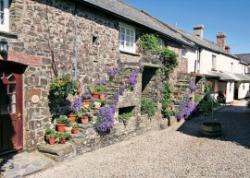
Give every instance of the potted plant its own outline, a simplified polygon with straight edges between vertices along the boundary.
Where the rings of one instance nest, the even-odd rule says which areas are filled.
[[[64,132],[66,133],[59,133],[58,136],[59,141],[57,142],[60,144],[65,144],[67,140],[69,140],[71,136],[70,133]]]
[[[45,133],[46,141],[51,145],[55,144],[57,137],[58,133],[57,135],[57,132],[53,129],[48,128],[48,130],[47,128]]]
[[[63,115],[62,115],[57,119],[56,123],[57,121],[56,126],[56,128],[59,133],[61,133],[65,132],[65,128],[68,123],[68,119],[67,116]]]
[[[199,110],[204,113],[206,114],[210,114],[211,112],[211,117],[212,121],[207,121],[202,124],[202,131],[203,135],[210,137],[216,137],[221,136],[222,132],[222,128],[221,123],[217,122],[214,116],[214,107],[215,109],[218,105],[218,103],[214,101],[209,92],[209,94],[204,98],[205,99],[201,102]]]
[[[89,118],[88,117],[88,113],[85,109],[81,108],[81,109],[78,113],[78,117],[80,120],[82,124],[87,125],[88,123]]]
[[[68,116],[69,121],[73,123],[75,123],[77,118],[77,112],[79,112],[81,108],[82,102],[82,98],[80,97],[78,97],[73,101],[72,106],[72,111]]]
[[[68,122],[65,128],[65,132],[71,133],[71,131],[73,127],[73,123],[72,122]]]
[[[96,86],[92,87],[91,94],[94,99],[100,99],[100,96],[102,92],[103,94],[106,90],[106,87],[103,85],[94,85]]]
[[[71,132],[73,134],[78,134],[80,131],[78,124],[74,124],[72,129]]]

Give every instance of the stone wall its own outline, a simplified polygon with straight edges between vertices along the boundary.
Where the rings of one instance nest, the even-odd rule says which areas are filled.
[[[77,17],[74,16],[75,4],[70,1],[60,1],[52,0],[48,5],[45,0],[38,1],[26,0],[14,0],[11,5],[11,31],[18,33],[18,39],[10,43],[10,51],[17,51],[22,52],[28,55],[32,55],[40,57],[43,62],[38,66],[29,66],[24,75],[24,95],[25,99],[24,106],[24,123],[25,129],[24,133],[25,149],[30,150],[35,149],[36,145],[44,140],[44,130],[51,122],[51,118],[48,106],[48,99],[49,83],[54,75],[52,68],[52,61],[53,59],[59,74],[72,73],[72,60],[76,57],[78,69],[78,80],[85,85],[99,79],[103,79],[107,77],[106,72],[109,67],[116,66],[119,54],[118,45],[118,34],[117,25],[118,21],[97,11],[91,11],[91,7],[77,6]],[[39,103],[32,103],[31,98],[35,95],[39,96]],[[74,49],[79,54],[75,56]]]
[[[120,62],[121,66],[133,67],[137,66],[141,56],[128,54],[119,52],[118,36],[119,38],[118,25],[120,20],[90,7],[83,5],[75,6],[74,1],[66,0],[34,0],[13,0],[11,4],[11,25],[10,30],[18,34],[18,39],[10,42],[10,50],[24,54],[34,56],[42,62],[35,65],[29,65],[24,75],[24,132],[24,148],[29,151],[34,150],[37,144],[44,141],[44,134],[45,128],[51,124],[51,116],[49,110],[47,97],[49,89],[49,83],[54,76],[56,70],[60,74],[72,73],[73,66],[72,61],[77,60],[77,78],[82,85],[86,85],[94,81],[107,78],[106,72],[108,68],[117,66]],[[140,104],[142,77],[140,73],[138,80],[138,85],[133,93],[126,93],[119,103],[119,107],[135,106],[136,117],[140,117]],[[154,78],[148,86],[148,91],[154,91],[159,100],[160,98],[158,84],[159,80]],[[39,102],[35,103],[31,101],[33,96],[39,96]],[[36,63],[36,60],[32,62]]]

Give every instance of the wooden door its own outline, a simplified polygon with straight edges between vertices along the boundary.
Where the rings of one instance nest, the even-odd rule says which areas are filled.
[[[23,130],[22,107],[22,74],[6,72],[7,71],[0,71],[0,155],[8,153],[13,152],[21,151],[23,147]]]

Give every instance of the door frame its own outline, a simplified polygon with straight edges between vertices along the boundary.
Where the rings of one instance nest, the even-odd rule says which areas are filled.
[[[28,66],[23,64],[17,63],[12,61],[0,60],[0,71],[4,72],[13,73],[15,73],[14,74],[16,78],[16,91],[20,93],[21,94],[16,94],[16,101],[18,101],[16,107],[19,109],[15,112],[18,113],[20,113],[20,115],[18,114],[14,117],[17,117],[14,119],[21,119],[20,127],[17,129],[21,129],[19,130],[18,131],[20,140],[18,139],[18,146],[19,146],[17,150],[15,148],[12,150],[10,150],[0,153],[0,155],[4,155],[12,153],[18,153],[23,151],[25,142],[24,141],[24,131],[25,133],[24,124],[24,101],[23,79],[23,74],[25,71],[27,67]],[[13,114],[9,114],[12,118],[13,116]]]

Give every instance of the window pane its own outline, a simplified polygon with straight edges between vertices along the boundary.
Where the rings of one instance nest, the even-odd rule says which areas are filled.
[[[0,0],[0,24],[4,24],[4,0]]]

